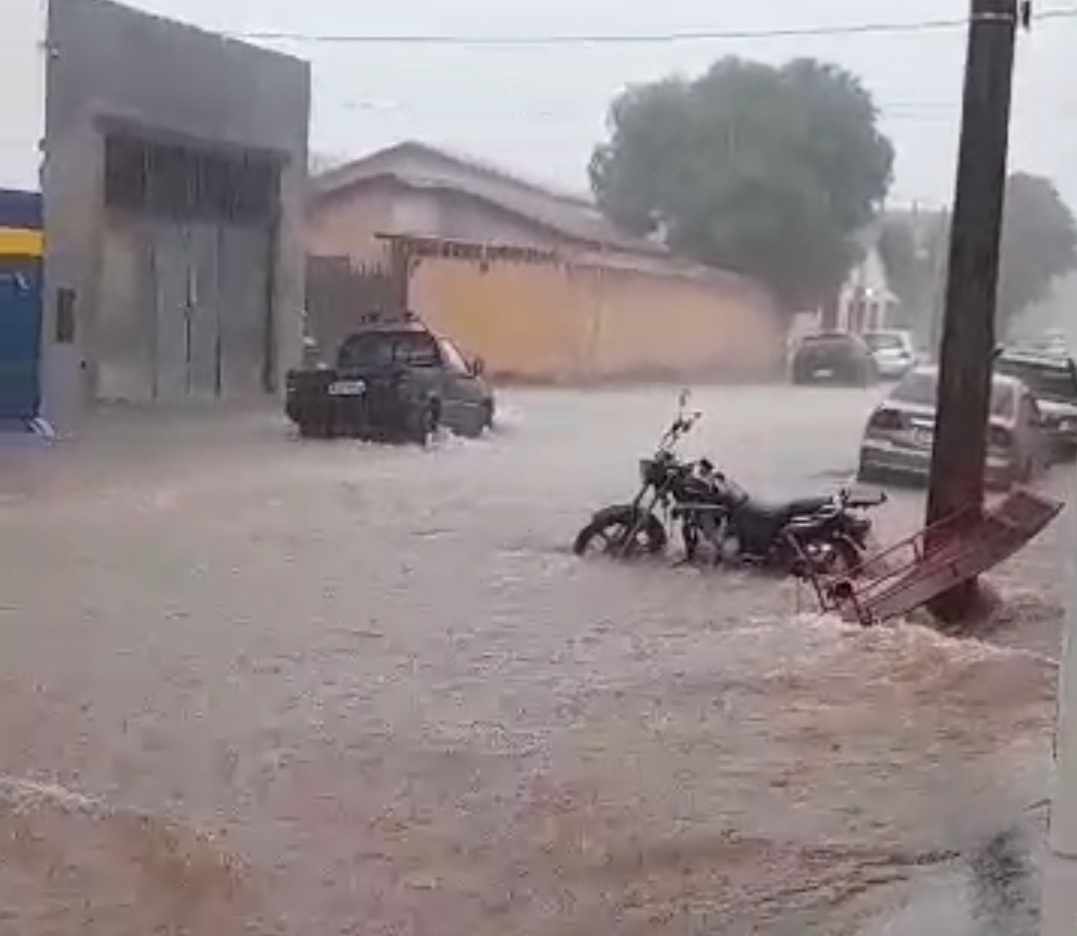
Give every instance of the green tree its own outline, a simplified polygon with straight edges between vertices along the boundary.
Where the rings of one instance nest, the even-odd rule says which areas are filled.
[[[856,235],[874,219],[892,178],[893,147],[877,128],[877,112],[872,98],[855,76],[832,65],[802,58],[779,68],[726,57],[695,82],[677,78],[628,89],[613,102],[609,117],[610,139],[596,148],[590,164],[591,183],[600,204],[611,218],[639,234],[660,234],[671,247],[706,264],[742,272],[767,284],[789,311],[831,302],[858,253]]]
[[[886,212],[880,225],[878,248],[892,289],[901,301],[904,324],[919,331],[923,340],[933,346],[937,324],[931,320],[940,314],[944,295],[949,247],[949,219],[947,213],[929,210],[922,212]]]
[[[923,261],[919,255],[915,231],[911,222],[902,217],[888,216],[883,221],[879,235],[878,248],[891,288],[897,296],[905,310],[913,310],[921,304],[923,292]]]
[[[1007,179],[1003,225],[997,310],[998,334],[1003,337],[1016,318],[1032,306],[1047,298],[1056,279],[1077,268],[1077,226],[1072,213],[1050,180],[1034,175],[1015,173]]]

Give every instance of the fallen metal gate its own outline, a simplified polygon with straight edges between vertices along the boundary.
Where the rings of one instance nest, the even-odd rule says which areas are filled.
[[[1045,529],[1062,510],[1063,503],[1018,487],[996,506],[986,511],[972,510],[957,514],[921,531],[874,556],[848,576],[816,579],[814,583],[823,611],[835,611],[866,626],[901,617],[959,585],[991,569],[1012,556]]]

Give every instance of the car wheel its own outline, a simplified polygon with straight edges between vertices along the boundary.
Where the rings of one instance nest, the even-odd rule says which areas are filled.
[[[426,446],[439,429],[440,423],[440,407],[437,400],[428,400],[417,409],[412,416],[413,422],[409,435],[410,441],[421,446]]]

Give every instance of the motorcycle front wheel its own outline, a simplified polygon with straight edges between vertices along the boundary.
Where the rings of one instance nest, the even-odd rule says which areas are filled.
[[[578,534],[573,545],[574,554],[581,557],[598,553],[619,558],[626,558],[643,555],[657,555],[666,549],[668,538],[665,528],[659,519],[651,513],[638,510],[628,505],[619,505],[601,510]]]

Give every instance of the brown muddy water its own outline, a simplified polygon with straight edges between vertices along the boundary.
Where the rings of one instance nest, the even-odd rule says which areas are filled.
[[[88,439],[45,454],[0,457],[0,934],[269,933],[292,934],[851,934],[958,933],[953,914],[1021,936],[1035,902],[1018,867],[1036,847],[1050,762],[1066,523],[1051,530],[995,577],[1012,608],[988,641],[950,639],[913,624],[867,632],[814,614],[806,591],[750,575],[576,561],[565,548],[592,508],[631,493],[636,458],[651,447],[673,404],[670,391],[513,393],[500,431],[477,443],[445,440],[431,451],[298,443],[275,418],[257,414],[155,425],[127,415],[103,420]],[[739,388],[698,393],[706,418],[687,450],[705,450],[748,486],[774,495],[830,488],[849,472],[872,393]],[[920,497],[899,492],[880,517],[884,540],[917,525]],[[1073,475],[1060,469],[1048,484],[1064,494]]]

